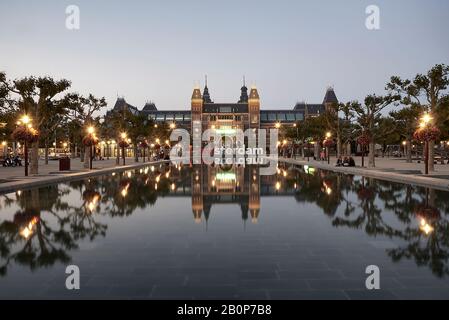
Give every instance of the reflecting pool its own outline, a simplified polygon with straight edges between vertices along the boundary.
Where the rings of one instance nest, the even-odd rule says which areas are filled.
[[[261,176],[258,167],[178,166],[163,164],[130,171],[0,195],[0,298],[76,299],[80,298],[185,299],[384,299],[424,298],[428,299],[449,298],[449,193],[441,191],[318,170],[308,167],[280,164],[275,176]],[[380,290],[366,290],[366,268],[372,264],[380,268]],[[66,290],[67,265],[77,265],[80,270],[80,290]]]

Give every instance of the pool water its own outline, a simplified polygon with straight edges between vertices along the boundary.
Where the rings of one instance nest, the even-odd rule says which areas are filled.
[[[163,164],[130,171],[0,195],[0,298],[79,299],[400,299],[449,299],[449,214],[449,193],[441,191],[318,170],[308,167],[280,164],[276,175],[261,176],[259,167],[181,166]],[[77,265],[80,271],[80,290],[67,290],[65,283],[68,276],[65,272],[68,265]],[[380,271],[380,290],[367,290],[365,282],[369,275],[365,271],[369,265],[378,266]]]

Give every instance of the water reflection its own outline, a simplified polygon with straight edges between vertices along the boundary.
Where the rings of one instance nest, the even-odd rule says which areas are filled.
[[[32,269],[70,262],[72,252],[78,249],[81,241],[94,241],[99,237],[106,237],[108,219],[130,216],[138,209],[150,210],[159,197],[190,197],[194,223],[208,225],[214,205],[239,204],[242,224],[260,222],[265,212],[260,198],[282,196],[293,197],[297,203],[311,204],[329,218],[330,225],[341,230],[354,229],[374,238],[384,236],[404,244],[391,249],[386,249],[385,253],[395,262],[405,259],[415,261],[417,266],[427,266],[438,277],[449,274],[448,263],[449,254],[448,193],[440,191],[317,170],[306,166],[279,165],[276,176],[261,176],[257,166],[179,166],[159,165],[90,179],[17,192],[0,196],[0,274],[4,276],[13,264],[25,265]],[[295,214],[307,214],[296,208],[288,208]],[[178,209],[190,214],[184,207]]]

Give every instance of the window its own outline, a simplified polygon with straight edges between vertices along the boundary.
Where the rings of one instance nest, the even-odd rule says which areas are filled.
[[[165,119],[165,115],[163,114],[158,114],[156,118],[157,121],[164,121]]]
[[[277,118],[275,113],[272,113],[268,114],[268,120],[271,121],[276,121],[277,119]]]
[[[267,121],[268,119],[267,114],[265,113],[261,113],[261,121]]]
[[[190,121],[191,119],[191,114],[185,114],[184,117],[184,121]]]
[[[178,121],[183,121],[183,114],[176,114],[175,116],[175,120]]]
[[[278,113],[277,115],[278,117],[278,121],[285,121],[286,119],[286,114],[282,113]]]
[[[230,107],[220,107],[220,113],[232,113],[232,108]]]
[[[291,113],[290,113],[288,114],[287,115],[287,120],[289,121],[293,121],[297,120],[295,118],[295,114]]]
[[[167,114],[166,117],[166,121],[173,121],[174,119],[174,114]]]
[[[304,120],[304,115],[301,113],[297,113],[296,116],[296,120],[300,121]]]
[[[149,114],[148,116],[148,120],[155,120],[156,119],[156,115],[154,114]]]

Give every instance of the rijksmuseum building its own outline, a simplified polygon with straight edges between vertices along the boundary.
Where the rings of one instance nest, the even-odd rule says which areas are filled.
[[[115,104],[113,111],[121,111],[125,108],[134,113],[141,113],[157,123],[174,123],[177,128],[183,128],[191,131],[194,124],[200,124],[203,132],[207,129],[214,129],[219,133],[226,135],[231,135],[237,129],[270,129],[282,126],[292,126],[296,123],[310,117],[316,117],[323,113],[327,110],[331,110],[338,101],[333,88],[328,88],[325,93],[323,102],[318,104],[311,104],[303,102],[297,104],[290,109],[283,109],[261,110],[260,96],[256,87],[252,87],[248,92],[248,88],[244,84],[241,88],[240,93],[240,97],[237,102],[223,103],[215,103],[213,100],[206,82],[206,84],[202,92],[200,88],[195,88],[192,93],[190,111],[188,108],[177,110],[157,110],[155,103],[146,103],[141,110],[127,103],[124,98],[118,98]]]
[[[158,110],[154,103],[146,103],[142,111],[129,104],[122,98],[118,98],[112,112],[119,112],[126,109],[135,114],[140,113],[157,123],[173,123],[179,128],[185,128],[191,132],[194,123],[201,124],[202,130],[214,129],[225,135],[231,135],[235,129],[270,129],[282,126],[291,126],[309,117],[315,117],[331,109],[338,100],[332,87],[327,89],[322,103],[318,104],[298,103],[290,109],[261,110],[260,96],[257,88],[253,87],[248,92],[248,88],[243,84],[240,93],[240,97],[236,103],[213,103],[207,83],[202,92],[199,87],[193,90],[190,110]],[[194,165],[190,181],[176,180],[178,187],[175,192],[171,192],[170,196],[191,196],[193,216],[196,222],[208,221],[212,207],[216,205],[240,205],[243,222],[250,218],[252,222],[257,222],[259,217],[261,196],[275,196],[289,194],[293,195],[295,191],[279,181],[278,175],[260,176],[258,166],[234,166],[230,169],[219,165],[215,166]],[[178,186],[183,183],[183,187]]]

